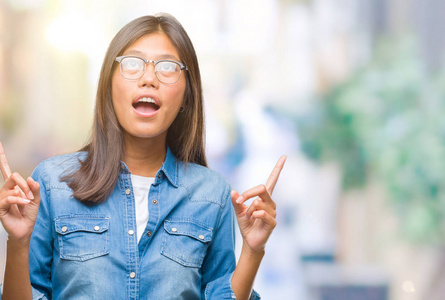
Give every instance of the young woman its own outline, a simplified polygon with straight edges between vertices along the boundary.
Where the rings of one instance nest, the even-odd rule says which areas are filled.
[[[89,143],[79,152],[51,158],[41,163],[26,181],[17,172],[12,175],[0,144],[0,164],[5,183],[0,192],[0,218],[8,234],[6,269],[2,299],[235,299],[259,299],[252,289],[253,281],[263,256],[266,242],[276,224],[275,202],[270,197],[286,158],[280,159],[266,184],[257,186],[239,195],[221,176],[207,168],[204,147],[204,123],[200,74],[195,52],[189,37],[177,20],[166,14],[138,18],[121,29],[111,42],[102,66],[97,93],[93,131]],[[242,252],[237,266],[234,254],[234,209],[243,238]],[[244,201],[257,197],[249,207]]]

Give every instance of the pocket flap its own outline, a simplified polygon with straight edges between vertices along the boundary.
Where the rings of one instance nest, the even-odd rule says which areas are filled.
[[[89,216],[69,216],[65,217],[60,217],[55,219],[55,229],[58,234],[63,235],[78,231],[101,233],[107,231],[109,227],[109,217]]]
[[[212,240],[212,235],[213,231],[212,229],[196,223],[192,221],[178,221],[164,220],[164,228],[169,234],[174,235],[185,235],[193,238],[202,242],[208,242]]]

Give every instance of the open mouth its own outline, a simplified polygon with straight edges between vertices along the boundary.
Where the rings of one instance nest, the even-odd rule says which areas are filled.
[[[133,108],[134,106],[135,110],[143,114],[148,114],[153,113],[159,109],[161,107],[160,106],[156,104],[154,100],[150,98],[140,98],[137,103],[133,103]]]

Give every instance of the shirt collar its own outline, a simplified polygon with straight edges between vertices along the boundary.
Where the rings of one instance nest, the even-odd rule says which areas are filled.
[[[155,180],[154,184],[159,184],[162,179],[162,172],[165,176],[174,187],[179,187],[178,177],[178,173],[180,161],[179,162],[171,151],[169,147],[167,147],[166,157],[164,162],[161,167],[156,174]],[[129,169],[127,165],[121,160],[121,170],[123,174],[131,174]]]
[[[163,173],[173,186],[178,187],[179,183],[178,182],[178,173],[179,165],[181,162],[177,160],[173,153],[171,151],[169,147],[167,147],[167,151],[165,160],[159,171],[157,172],[155,182],[159,182],[161,175],[160,177],[161,172]]]

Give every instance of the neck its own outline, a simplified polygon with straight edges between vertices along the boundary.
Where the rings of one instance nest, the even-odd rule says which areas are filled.
[[[138,138],[127,135],[125,137],[125,150],[124,161],[133,175],[136,175],[148,177],[155,177],[156,173],[160,168],[165,160],[166,154],[165,138],[160,140],[155,138],[146,139]]]

